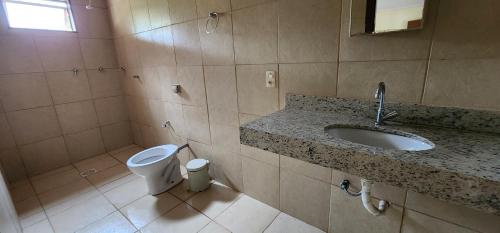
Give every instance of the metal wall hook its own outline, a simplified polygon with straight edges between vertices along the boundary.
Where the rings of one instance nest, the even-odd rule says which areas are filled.
[[[99,72],[104,72],[105,70],[105,68],[101,66],[99,66],[98,69]]]
[[[77,76],[79,72],[79,69],[77,68],[73,68],[72,71],[74,76]]]
[[[126,67],[121,66],[120,69],[121,71],[126,72],[127,68],[126,70]]]
[[[140,76],[138,75],[133,75],[132,77],[133,79],[137,79],[140,80]]]
[[[222,14],[223,13],[213,12],[209,12],[209,13],[205,26],[205,32],[208,34],[214,33],[215,32],[217,28],[219,23],[219,19]],[[211,22],[213,21],[215,22],[215,26],[213,26],[213,29],[209,30],[209,23]]]

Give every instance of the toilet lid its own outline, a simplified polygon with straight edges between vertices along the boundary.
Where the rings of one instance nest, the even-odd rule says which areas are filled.
[[[189,171],[193,172],[198,171],[204,168],[209,162],[208,160],[204,159],[193,159],[195,160],[190,160],[186,165],[186,169]]]

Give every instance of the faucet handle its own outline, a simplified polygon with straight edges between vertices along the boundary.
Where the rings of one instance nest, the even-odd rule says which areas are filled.
[[[397,117],[399,114],[399,113],[395,111],[392,111],[387,114],[383,116],[383,120],[385,120]]]

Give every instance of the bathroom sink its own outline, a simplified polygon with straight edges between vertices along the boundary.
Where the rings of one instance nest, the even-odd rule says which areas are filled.
[[[412,151],[419,151],[428,150],[434,148],[434,144],[425,138],[415,135],[409,136],[410,134],[401,132],[401,136],[394,132],[386,132],[376,129],[369,128],[369,129],[349,127],[343,127],[330,126],[325,129],[325,132],[330,136],[355,143],[385,149],[390,149]]]

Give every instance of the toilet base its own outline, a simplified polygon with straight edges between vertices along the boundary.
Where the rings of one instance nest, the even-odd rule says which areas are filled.
[[[183,178],[180,171],[180,162],[177,157],[175,160],[170,163],[161,174],[152,175],[148,177],[144,177],[148,188],[148,192],[152,195],[156,195],[167,191],[181,182],[182,182]]]

